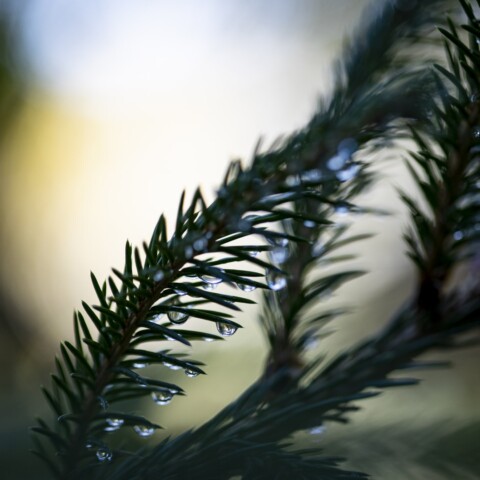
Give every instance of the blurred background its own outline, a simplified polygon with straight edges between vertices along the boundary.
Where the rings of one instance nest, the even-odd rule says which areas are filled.
[[[3,367],[0,379],[0,462],[5,479],[41,478],[35,458],[27,453],[29,446],[27,429],[35,416],[46,412],[39,386],[47,382],[59,342],[72,336],[72,312],[84,301],[95,301],[88,274],[92,271],[103,279],[113,266],[122,266],[125,239],[136,245],[148,238],[160,212],[173,221],[182,188],[191,193],[199,183],[210,200],[230,159],[239,157],[248,160],[260,135],[268,142],[303,125],[314,111],[317,100],[332,84],[332,63],[341,50],[343,37],[353,31],[367,0],[286,0],[226,1],[76,0],[0,0],[0,357]],[[475,454],[480,446],[478,348],[453,354],[454,369],[420,375],[427,380],[418,387],[394,391],[367,403],[350,428],[332,429],[313,441],[328,442],[330,454],[350,457],[350,466],[389,479],[478,478]],[[363,247],[360,263],[372,273],[344,288],[330,301],[355,306],[355,313],[336,322],[334,335],[317,347],[333,352],[374,331],[408,296],[413,284],[413,270],[403,253],[401,237],[406,215],[394,195],[393,185],[406,184],[400,157],[381,163],[382,181],[363,198],[363,203],[388,208],[393,215],[379,219],[356,218],[354,228],[378,234]],[[164,379],[181,382],[189,397],[175,399],[170,407],[151,406],[150,415],[171,434],[205,421],[254,380],[263,367],[265,345],[256,322],[257,308],[248,308],[240,319],[245,327],[227,342],[195,346],[191,355],[206,362],[208,375],[191,379],[178,372],[161,372]]]

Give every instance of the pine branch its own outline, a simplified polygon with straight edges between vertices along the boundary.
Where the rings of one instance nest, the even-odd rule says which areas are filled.
[[[60,466],[51,460],[51,454],[41,443],[36,453],[50,465],[57,478],[73,479],[95,474],[107,478],[223,478],[240,473],[246,478],[264,478],[283,467],[281,478],[313,478],[365,478],[360,474],[340,470],[337,460],[321,457],[318,451],[294,451],[284,442],[291,433],[329,421],[345,422],[356,407],[351,403],[377,394],[378,389],[417,383],[414,379],[388,379],[394,370],[427,366],[413,361],[420,353],[435,347],[453,347],[457,335],[478,325],[479,303],[471,292],[460,309],[456,295],[443,295],[449,275],[462,257],[462,241],[454,247],[455,255],[448,260],[452,231],[478,220],[475,212],[463,212],[456,225],[447,214],[464,195],[478,194],[464,175],[478,174],[475,127],[478,121],[478,99],[466,105],[472,85],[478,86],[478,47],[464,45],[451,22],[450,31],[442,31],[457,53],[450,52],[451,68],[437,67],[459,92],[453,97],[437,75],[435,83],[405,55],[400,63],[399,56],[435,19],[431,12],[443,4],[440,0],[420,2],[406,15],[401,0],[385,4],[380,14],[356,36],[339,71],[337,88],[304,129],[264,153],[257,149],[248,169],[233,161],[214,202],[207,206],[199,189],[187,206],[181,196],[174,233],[169,237],[162,216],[142,254],[127,243],[124,271],[113,270],[114,277],[101,284],[91,275],[99,305],[83,304],[87,320],[81,312],[74,314],[75,344],[64,342],[50,390],[43,390],[58,420],[52,427],[40,419],[35,431],[44,436],[60,459]],[[317,240],[321,233],[331,228],[334,209],[360,210],[353,200],[372,180],[367,164],[351,157],[401,131],[401,119],[425,121],[425,92],[433,96],[437,90],[452,103],[430,105],[438,115],[437,130],[414,126],[411,131],[420,148],[413,156],[428,177],[417,181],[433,212],[428,220],[407,195],[402,196],[414,213],[414,231],[406,238],[421,275],[417,300],[397,314],[385,330],[321,368],[320,358],[307,364],[302,357],[311,324],[317,334],[322,323],[340,312],[330,312],[305,320],[302,313],[307,305],[361,272],[346,271],[305,284],[306,275],[318,258],[336,260],[326,254],[357,238],[345,238],[340,228],[319,254]],[[238,304],[253,302],[246,296],[213,292],[211,287],[222,282],[246,292],[258,287],[266,290],[268,313],[263,320],[271,346],[271,356],[265,375],[242,396],[199,429],[161,443],[151,451],[131,453],[119,450],[113,453],[103,440],[105,433],[129,424],[142,436],[150,436],[159,426],[142,417],[106,408],[125,399],[149,395],[162,405],[185,392],[178,386],[137,373],[144,363],[162,363],[182,368],[189,377],[204,373],[199,362],[167,350],[156,351],[145,348],[146,343],[173,339],[189,346],[191,340],[222,337],[177,327],[193,317],[216,323],[220,336],[229,337],[240,327],[225,310],[240,311]],[[462,3],[471,23],[463,29],[478,40],[478,23],[466,1]],[[253,235],[262,236],[264,243],[242,243]],[[229,268],[235,262],[248,262],[251,266],[240,269]],[[269,260],[254,257],[256,251],[268,251]],[[434,302],[429,295],[433,287],[440,302]],[[411,103],[402,101],[407,90]],[[252,459],[265,458],[260,464]]]

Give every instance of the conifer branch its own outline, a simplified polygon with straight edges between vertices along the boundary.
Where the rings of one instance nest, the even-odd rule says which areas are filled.
[[[404,55],[410,42],[439,19],[432,13],[444,3],[439,0],[420,1],[406,14],[403,1],[386,2],[381,12],[352,40],[337,77],[337,87],[306,127],[266,152],[255,151],[250,168],[233,161],[215,200],[208,207],[199,189],[187,206],[182,194],[173,235],[167,236],[165,218],[161,217],[143,253],[126,243],[125,266],[101,285],[92,273],[92,282],[100,303],[92,307],[83,303],[85,315],[77,311],[74,320],[75,344],[63,343],[50,390],[43,390],[58,421],[51,426],[40,419],[34,430],[48,440],[61,465],[51,460],[51,451],[38,441],[36,453],[49,464],[58,479],[75,479],[95,475],[116,480],[138,478],[226,478],[239,473],[245,478],[265,478],[273,471],[285,479],[300,471],[300,478],[365,478],[363,474],[340,470],[338,460],[320,456],[318,450],[302,451],[288,450],[287,438],[296,431],[321,425],[325,421],[346,422],[356,407],[352,402],[377,395],[379,389],[417,383],[416,379],[387,377],[396,370],[430,366],[414,360],[419,354],[435,347],[454,347],[457,335],[479,325],[478,285],[471,289],[460,307],[457,292],[448,291],[447,280],[464,255],[464,247],[478,238],[478,210],[458,203],[463,199],[478,201],[478,185],[466,177],[478,175],[478,95],[479,78],[478,22],[468,1],[460,0],[471,22],[462,28],[475,40],[465,45],[451,21],[449,30],[444,30],[451,67],[436,67],[458,90],[454,95],[437,74],[434,80]],[[323,366],[320,357],[306,363],[302,355],[312,327],[317,335],[323,322],[340,314],[334,310],[309,319],[302,318],[302,308],[361,272],[347,270],[304,284],[307,273],[317,260],[345,244],[362,238],[345,238],[340,227],[319,254],[317,237],[335,225],[332,213],[339,208],[359,211],[354,197],[372,181],[367,163],[350,157],[401,131],[407,118],[420,151],[412,154],[412,171],[431,211],[430,219],[406,193],[402,197],[412,212],[413,226],[406,239],[420,275],[418,294],[380,333]],[[262,318],[272,348],[265,375],[238,399],[200,428],[163,441],[151,451],[112,452],[102,439],[105,433],[126,424],[145,437],[160,426],[144,418],[106,408],[125,399],[149,395],[163,405],[184,392],[179,386],[139,374],[140,363],[175,364],[191,377],[204,373],[199,362],[165,350],[155,351],[145,347],[147,343],[173,339],[189,346],[191,340],[222,338],[209,334],[176,327],[192,317],[216,323],[220,336],[229,337],[240,327],[225,310],[238,311],[241,303],[252,303],[248,296],[213,292],[210,287],[222,282],[246,292],[258,287],[264,289],[268,315]],[[427,104],[436,113],[434,128],[424,126]],[[254,235],[263,237],[264,242],[243,244]],[[256,251],[268,251],[268,260],[252,256]],[[440,100],[428,103],[425,97],[438,93]],[[250,265],[240,270],[229,267],[237,262]],[[402,101],[407,90],[410,102]],[[416,175],[419,166],[425,176]]]

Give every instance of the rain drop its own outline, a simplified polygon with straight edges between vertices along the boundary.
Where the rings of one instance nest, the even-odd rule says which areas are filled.
[[[303,223],[304,227],[309,228],[313,228],[317,225],[316,224],[314,221],[310,220],[305,220]]]
[[[336,155],[332,157],[327,161],[327,166],[330,170],[335,171],[339,170],[344,167],[345,164],[348,159],[349,158],[344,156],[338,155]]]
[[[153,277],[154,281],[159,282],[165,278],[165,272],[164,274],[163,270],[158,270],[154,275]]]
[[[211,275],[204,274],[199,277],[203,282],[213,285],[217,285],[221,283],[222,281],[222,279]]]
[[[277,264],[282,264],[288,259],[289,255],[289,251],[288,246],[278,246],[278,245],[269,250],[268,255],[272,263]]]
[[[474,127],[472,131],[473,137],[476,139],[480,139],[480,126],[478,125]]]
[[[188,317],[187,313],[183,312],[175,311],[168,311],[167,315],[170,321],[171,322],[175,324],[182,324],[186,322],[188,318]],[[182,306],[182,305],[178,300],[176,301],[174,300],[171,305],[174,306]]]
[[[270,289],[274,291],[278,291],[284,289],[287,285],[287,280],[285,275],[277,271],[273,270],[268,270],[266,274],[267,285],[268,285]]]
[[[339,215],[344,215],[348,214],[350,210],[348,204],[344,203],[337,203],[334,208],[335,213]]]
[[[254,291],[256,288],[255,286],[247,284],[239,283],[237,283],[238,288],[243,291],[248,292]]]
[[[96,456],[99,462],[109,462],[111,461],[113,456],[111,451],[106,447],[100,447],[96,452]]]
[[[295,187],[300,185],[301,183],[299,175],[291,175],[286,178],[285,183],[288,187]]]
[[[208,243],[207,239],[202,237],[194,241],[193,247],[197,252],[201,252],[204,251],[208,244]]]
[[[109,404],[107,400],[102,396],[98,396],[97,398],[100,405],[103,410],[107,410],[109,406]]]
[[[326,429],[326,427],[322,425],[320,425],[310,429],[309,432],[312,435],[319,435],[325,433]]]
[[[148,363],[140,362],[135,362],[132,364],[133,368],[138,369],[142,369],[147,367],[148,365]]]
[[[259,251],[254,250],[250,250],[248,253],[248,255],[254,258],[258,256],[259,255]]]
[[[360,170],[360,168],[358,164],[353,164],[342,170],[338,172],[337,172],[336,176],[339,181],[344,182],[351,180],[356,177]]]
[[[163,405],[168,405],[171,401],[173,397],[173,394],[169,391],[158,391],[156,392],[152,392],[151,396],[152,396],[153,401],[158,405],[165,406]]]
[[[175,371],[176,370],[180,370],[182,367],[178,365],[169,363],[170,362],[163,362],[163,366],[164,366],[170,369]]]
[[[203,283],[202,288],[209,291],[214,290],[218,287],[218,284],[208,283]]]
[[[301,180],[304,182],[317,183],[322,179],[322,175],[321,171],[317,169],[313,169],[305,172],[301,174]]]
[[[199,372],[188,368],[186,369],[185,370],[185,375],[191,378],[194,378],[198,376],[199,374]]]
[[[151,436],[154,432],[155,431],[154,427],[152,427],[144,425],[137,425],[133,427],[134,431],[141,437],[147,437]]]
[[[216,322],[216,326],[219,333],[223,336],[231,336],[237,331],[237,327],[233,325],[223,322]]]
[[[106,421],[107,425],[104,429],[105,432],[113,432],[119,430],[122,425],[123,425],[124,421],[123,419],[108,419],[107,417]]]
[[[321,256],[325,251],[325,246],[323,242],[319,241],[317,241],[312,247],[311,253],[314,258]]]

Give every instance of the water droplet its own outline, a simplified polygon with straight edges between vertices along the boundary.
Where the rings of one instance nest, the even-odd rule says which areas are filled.
[[[216,285],[221,283],[222,281],[222,279],[211,275],[203,274],[198,277],[204,282],[210,284]]]
[[[310,220],[305,220],[303,223],[303,225],[307,228],[313,228],[317,225],[316,224],[314,221]]]
[[[326,427],[322,425],[320,425],[310,429],[309,432],[312,435],[319,435],[325,433],[326,429]]]
[[[182,367],[178,365],[167,362],[163,362],[163,365],[168,368],[175,371],[176,370],[180,370]]]
[[[271,262],[277,265],[282,264],[288,259],[289,255],[289,251],[288,246],[279,246],[277,245],[267,252]]]
[[[198,251],[196,252],[201,252],[205,250],[208,244],[208,243],[207,239],[202,237],[194,241],[193,246],[194,250]]]
[[[254,258],[258,256],[259,255],[259,251],[254,250],[250,250],[249,252],[248,250],[248,255]]]
[[[334,210],[336,214],[341,215],[345,215],[349,213],[350,209],[348,205],[348,204],[340,202],[334,206]]]
[[[165,274],[163,270],[158,270],[154,275],[153,277],[154,281],[159,282],[165,278]]]
[[[174,395],[169,391],[159,391],[155,392],[152,392],[151,396],[152,396],[153,401],[158,405],[163,405],[161,406],[168,405],[171,401]]]
[[[193,248],[190,246],[186,246],[185,249],[184,254],[185,252],[185,258],[187,259],[191,259],[193,256]]]
[[[186,368],[185,371],[185,375],[191,378],[194,378],[198,376],[199,374],[199,372],[189,368]]]
[[[330,170],[335,171],[339,170],[344,167],[349,157],[345,157],[337,154],[329,159],[327,162],[327,166]]]
[[[216,339],[209,337],[203,337],[203,340],[206,342],[212,342]]]
[[[219,333],[223,336],[231,336],[236,332],[238,328],[236,326],[223,322],[216,322],[216,326]]]
[[[273,270],[268,270],[266,274],[267,285],[268,285],[270,289],[274,291],[278,291],[284,289],[287,285],[287,280],[285,275],[277,271]]]
[[[141,437],[148,437],[152,435],[154,433],[155,429],[156,428],[145,425],[137,425],[133,427],[134,431]]]
[[[338,172],[337,172],[336,176],[339,181],[344,182],[351,180],[356,177],[360,170],[360,166],[357,164],[351,164],[351,165],[344,169]]]
[[[147,367],[148,365],[148,363],[140,362],[135,362],[132,364],[133,368],[138,369],[142,369]]]
[[[267,241],[273,246],[286,247],[289,245],[289,241],[288,238],[282,237],[276,237],[270,238],[272,237],[267,237]]]
[[[238,288],[243,291],[248,292],[254,291],[256,288],[255,286],[247,284],[239,283],[237,283]]]
[[[202,288],[205,290],[211,291],[216,289],[218,286],[218,284],[207,283],[203,283]]]
[[[459,241],[463,239],[464,237],[464,236],[463,232],[459,230],[454,232],[453,237],[456,241]]]
[[[323,242],[319,241],[318,241],[312,246],[311,253],[314,258],[321,256],[325,251],[325,246]]]
[[[178,288],[175,288],[173,289],[176,294],[180,296],[183,296],[187,294],[187,292],[185,292],[185,291]]]
[[[358,146],[358,145],[355,139],[351,138],[347,138],[347,139],[342,140],[339,144],[337,148],[337,153],[347,158],[348,158],[357,150]]]
[[[168,311],[167,315],[170,321],[171,322],[175,324],[182,324],[186,322],[188,318],[188,317],[187,313],[183,312],[175,311]],[[178,300],[174,299],[171,304],[173,306],[183,306]]]
[[[107,410],[109,406],[109,404],[107,400],[102,396],[98,396],[97,398],[101,408],[104,410]]]
[[[473,126],[472,133],[474,138],[476,139],[480,139],[480,126],[478,125],[474,127]]]
[[[161,323],[161,321],[164,316],[164,314],[163,313],[159,313],[151,319],[152,322],[157,323]]]
[[[106,421],[107,425],[104,429],[104,431],[109,432],[113,432],[119,430],[122,425],[124,424],[124,420],[119,418],[106,418]]]
[[[295,187],[300,185],[301,183],[301,181],[299,175],[291,175],[286,178],[285,183],[288,187]]]
[[[111,451],[106,447],[100,447],[96,452],[96,456],[99,462],[109,462],[111,461],[113,456]]]
[[[303,182],[312,183],[318,183],[322,178],[322,172],[318,169],[312,169],[314,170],[309,170],[301,174],[301,179]]]

